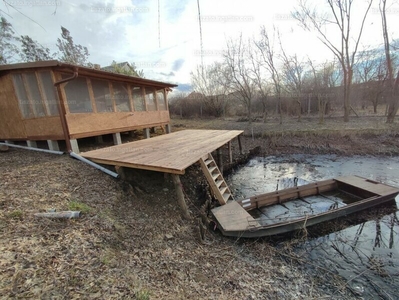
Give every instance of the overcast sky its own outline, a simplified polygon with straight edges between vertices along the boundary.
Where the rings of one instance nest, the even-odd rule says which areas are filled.
[[[158,27],[158,0],[85,1],[41,0],[5,0],[41,25],[38,25],[22,14],[0,2],[2,13],[14,27],[17,35],[28,35],[50,49],[56,51],[56,41],[61,31],[60,26],[67,27],[76,43],[88,47],[90,55],[90,62],[106,66],[114,60],[118,62],[126,61],[133,62],[144,71],[146,78],[179,84],[179,91],[188,91],[190,83],[190,74],[201,61],[200,41],[197,0],[160,0],[159,14],[160,22]],[[245,38],[252,38],[257,36],[262,25],[271,30],[274,26],[280,30],[283,44],[288,54],[296,53],[301,57],[309,56],[316,61],[332,58],[332,54],[317,39],[314,33],[304,32],[298,25],[297,21],[290,17],[297,4],[297,0],[266,1],[262,0],[199,0],[202,18],[202,28],[204,63],[210,63],[222,59],[222,52],[228,39],[237,37],[242,33]],[[381,24],[378,8],[378,0],[375,0],[366,23],[362,46],[377,46],[382,43]],[[399,5],[394,5],[389,8],[388,14],[391,38],[398,38],[399,22]],[[355,17],[360,20],[364,7],[365,0],[356,0],[359,5],[354,7]],[[318,7],[322,10],[324,1],[318,0]],[[333,30],[326,33],[333,35]]]

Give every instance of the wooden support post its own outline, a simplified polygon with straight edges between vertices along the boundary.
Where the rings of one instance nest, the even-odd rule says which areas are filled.
[[[243,153],[242,145],[241,141],[241,137],[239,134],[237,137],[238,141],[240,154],[242,155]]]
[[[26,140],[27,144],[28,147],[37,148],[37,144],[36,141],[32,141],[28,140],[27,141]]]
[[[119,133],[114,133],[113,135],[113,139],[114,145],[118,145],[122,144],[121,138],[121,134]]]
[[[150,129],[150,133],[155,134],[156,130],[155,131],[155,127],[151,127]]]
[[[172,132],[171,125],[170,124],[166,124],[166,133],[168,134]]]
[[[164,180],[166,183],[169,179],[169,177],[170,173],[164,173]]]
[[[100,136],[96,136],[95,139],[96,143],[99,144],[100,144],[104,143],[103,138],[103,137],[101,134]]]
[[[222,148],[218,148],[217,151],[217,156],[218,164],[217,162],[220,171],[222,175],[223,173],[223,155]]]
[[[58,141],[54,140],[47,140],[47,142],[49,150],[58,151],[59,151],[59,148]]]
[[[175,187],[176,190],[178,203],[182,211],[183,217],[186,219],[190,219],[190,215],[185,201],[184,196],[183,190],[179,175],[175,174],[171,174]]]
[[[122,180],[126,180],[126,172],[125,167],[119,166],[115,166],[115,169],[118,174]]]
[[[144,135],[146,139],[150,138],[150,129],[149,128],[145,128],[144,131]]]
[[[74,152],[78,154],[80,153],[80,152],[78,144],[77,139],[72,139],[70,140],[71,150]]]
[[[233,162],[232,145],[231,140],[230,142],[229,140],[228,145],[229,161],[230,164],[234,163]]]

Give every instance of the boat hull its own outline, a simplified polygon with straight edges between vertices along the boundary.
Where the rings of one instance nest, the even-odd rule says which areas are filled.
[[[298,230],[338,218],[383,204],[393,200],[399,193],[399,189],[377,182],[364,178],[356,176],[347,176],[314,183],[302,186],[256,196],[243,200],[235,202],[230,202],[223,206],[213,209],[212,212],[215,218],[219,228],[223,235],[234,237],[253,238],[276,235]],[[266,225],[262,224],[261,219],[255,219],[250,213],[255,210],[272,208],[274,206],[282,206],[286,207],[292,201],[314,195],[318,195],[335,190],[356,196],[357,199],[340,207],[333,208],[321,213],[313,214],[307,214],[288,221],[278,222]]]

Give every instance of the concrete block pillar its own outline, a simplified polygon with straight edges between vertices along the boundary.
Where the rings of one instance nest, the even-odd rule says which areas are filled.
[[[27,144],[28,147],[37,148],[37,144],[36,141],[32,141],[28,140],[27,141],[26,140]]]
[[[101,144],[105,141],[103,141],[103,137],[101,134],[100,136],[96,136],[95,139],[95,140],[97,144]]]
[[[170,124],[166,124],[166,133],[168,133],[168,134],[172,132],[171,125]]]
[[[77,139],[71,139],[70,142],[71,146],[71,150],[76,153],[78,154],[80,153]]]
[[[118,145],[122,144],[121,138],[121,134],[119,133],[114,133],[113,135],[113,139],[114,145]]]
[[[146,139],[150,138],[150,129],[149,128],[145,128],[144,130],[144,134],[145,138],[148,138]]]
[[[58,141],[54,140],[47,140],[47,142],[49,150],[58,151],[59,151],[59,148]]]

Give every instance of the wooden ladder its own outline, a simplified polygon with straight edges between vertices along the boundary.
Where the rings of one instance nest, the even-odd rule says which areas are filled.
[[[220,171],[215,161],[210,153],[200,159],[201,167],[205,175],[213,193],[215,197],[219,202],[222,205],[226,204],[228,200],[233,199],[231,192]]]

